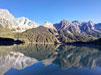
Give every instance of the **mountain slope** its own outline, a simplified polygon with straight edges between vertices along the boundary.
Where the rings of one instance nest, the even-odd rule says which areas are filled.
[[[10,15],[10,12],[8,10],[4,9],[0,9],[0,24],[4,27],[13,28],[11,27],[15,28],[17,25],[15,18],[11,13]]]
[[[51,29],[56,30],[56,29],[53,24],[49,22],[46,22],[42,25],[45,27]]]
[[[91,39],[89,38],[98,37],[96,38],[101,37],[101,25],[100,23],[96,24],[91,21],[86,22],[82,22],[76,21],[71,22],[67,20],[63,20],[59,23],[55,24],[49,23],[51,22],[46,22],[41,26],[35,22],[30,20],[29,19],[24,17],[16,18],[7,10],[5,9],[0,9],[0,37],[11,37],[9,38],[14,37],[17,39],[21,38],[20,39],[31,42],[40,43],[54,43],[59,42],[60,44],[60,42],[64,43],[71,42],[82,41],[86,42],[87,41]]]
[[[69,33],[75,35],[73,34],[79,33],[85,36],[92,37],[101,37],[101,33],[100,28],[101,25],[97,25],[95,24],[91,21],[86,22],[82,22],[76,21],[70,22],[66,20],[62,20],[60,23],[54,24],[54,25],[58,31],[62,31],[60,30],[65,31],[67,31]]]
[[[97,23],[99,24],[95,24],[94,28],[95,26],[95,30],[96,29],[100,31],[101,31],[101,23]]]
[[[59,40],[63,43],[68,43],[81,41],[86,42],[90,40],[92,38],[90,38],[79,33],[71,34],[67,32],[69,31],[64,30],[66,31],[59,31]]]
[[[39,26],[39,24],[37,24],[37,23],[30,20],[24,17],[19,18],[15,18],[8,10],[4,9],[0,9],[0,25],[4,26],[3,27],[11,29],[12,31],[21,32],[26,30],[29,29],[35,28]]]
[[[57,43],[58,41],[58,40],[53,34],[52,36],[52,32],[51,34],[48,29],[42,26],[41,26],[37,28],[30,29],[22,33],[17,34],[16,33],[15,38],[19,39],[23,39],[25,42],[28,41],[26,42],[37,43],[43,44],[50,43]],[[24,40],[24,39],[25,39],[26,40]]]
[[[101,45],[101,38],[97,39],[93,41],[87,43],[98,45]]]
[[[73,23],[66,20],[62,20],[60,23],[54,24],[54,25],[58,31],[61,30],[66,30],[70,33],[73,33],[78,32],[79,34],[80,30],[79,27],[73,24]]]
[[[87,22],[84,22],[82,23],[80,28],[81,32],[81,34],[92,37],[101,37],[101,33],[98,29],[97,31],[94,27],[96,25],[92,22],[91,21]]]
[[[21,32],[22,32],[28,29],[36,28],[40,25],[36,23],[37,22],[32,21],[27,18],[23,17],[19,17],[21,18],[16,18],[16,22],[18,23],[18,29],[17,30]]]

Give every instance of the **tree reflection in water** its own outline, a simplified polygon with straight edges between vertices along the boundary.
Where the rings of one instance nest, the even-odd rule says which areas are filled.
[[[18,45],[8,46],[4,47],[6,46],[0,46],[0,73],[2,74],[11,68],[20,69],[18,68],[23,69],[24,69],[24,68],[29,66],[35,63],[40,61],[46,66],[53,64],[58,65],[64,70],[64,69],[75,68],[77,69],[82,68],[86,68],[93,69],[97,66],[101,67],[101,52],[100,50],[101,48],[93,45],[89,46],[85,45],[61,45],[45,44],[38,44],[40,45],[32,44],[21,44],[23,45]],[[19,62],[16,61],[20,60],[19,61]]]

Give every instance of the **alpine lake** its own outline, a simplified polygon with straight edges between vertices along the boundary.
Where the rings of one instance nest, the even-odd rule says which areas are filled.
[[[0,46],[0,75],[101,75],[101,48],[100,46],[90,45],[63,45],[57,44],[59,45],[47,44],[29,44],[25,43],[25,44],[16,45],[6,46]]]

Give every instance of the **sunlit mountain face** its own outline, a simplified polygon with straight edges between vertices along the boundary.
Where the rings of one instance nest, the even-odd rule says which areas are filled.
[[[47,21],[42,25],[39,24],[34,21],[32,21],[25,17],[15,18],[8,10],[4,9],[0,9],[0,75],[31,75],[35,74],[36,75],[57,75],[55,74],[62,75],[68,75],[66,74],[75,75],[101,75],[101,46],[100,48],[101,42],[101,23],[96,24],[91,21],[85,22],[77,21],[73,21],[71,22],[65,19],[60,21],[60,23],[57,23],[53,24]]]
[[[68,73],[72,74],[71,72],[76,70],[75,74],[76,73],[77,74],[83,70],[85,71],[85,73],[86,75],[89,71],[89,74],[92,74],[94,71],[94,73],[99,75],[100,73],[101,72],[97,72],[96,69],[101,70],[101,64],[100,58],[101,60],[101,55],[100,46],[96,46],[92,45],[89,46],[85,45],[52,45],[54,44],[48,45],[42,45],[28,44],[25,44],[21,45],[17,45],[9,46],[3,47],[5,46],[0,46],[0,66],[0,74],[3,75],[8,75],[15,74],[13,75],[22,74],[28,74],[32,75],[34,74],[39,75],[37,74],[41,75],[41,71],[43,74],[47,73],[47,75],[51,75],[50,72],[54,70],[54,71],[53,75],[55,75],[59,70],[59,74],[61,71],[61,74],[66,75]],[[80,74],[83,75],[83,73]],[[40,74],[39,72],[40,70]]]
[[[101,37],[101,28],[100,30],[101,26],[100,23],[96,24],[92,22],[94,21],[83,22],[79,21],[73,21],[71,22],[65,19],[61,20],[60,23],[57,23],[53,24],[47,21],[42,25],[39,24],[34,21],[29,20],[29,19],[24,17],[16,18],[6,9],[0,9],[0,30],[1,34],[0,32],[0,37],[7,38],[11,38],[16,40],[20,40],[26,43],[27,42],[28,44],[28,42],[32,43],[51,44],[62,43],[66,43],[79,42],[77,41],[83,42],[87,42],[92,41]]]
[[[0,75],[101,75],[101,0],[0,0]]]
[[[43,25],[44,27],[55,30],[56,31],[62,30],[66,30],[70,33],[72,34],[76,33],[80,33],[87,36],[100,37],[101,35],[101,31],[100,33],[101,29],[101,25],[100,23],[96,24],[91,21],[85,22],[75,21],[71,22],[67,20],[63,19],[65,20],[63,20],[59,23],[53,24],[49,22],[45,22]],[[17,32],[23,32],[29,29],[36,28],[40,26],[41,25],[37,23],[33,21],[32,21],[25,17],[16,18],[6,9],[0,9],[0,13],[1,11],[0,16],[0,25],[2,25],[2,26],[10,29]]]

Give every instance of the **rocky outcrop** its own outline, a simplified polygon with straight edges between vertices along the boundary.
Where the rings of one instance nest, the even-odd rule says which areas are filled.
[[[56,30],[60,31],[61,30],[66,31],[72,34],[78,33],[82,34],[86,36],[95,37],[101,37],[100,27],[100,23],[99,25],[94,24],[92,21],[85,22],[81,22],[77,21],[70,22],[66,20],[63,20],[59,23],[53,25],[58,29]]]
[[[47,28],[56,30],[56,29],[53,24],[47,21],[48,22],[46,22],[42,25]]]
[[[70,33],[75,33],[76,32],[80,33],[80,31],[79,27],[73,24],[73,23],[66,20],[62,20],[60,23],[56,24],[53,25],[58,29],[56,30],[66,30]]]

